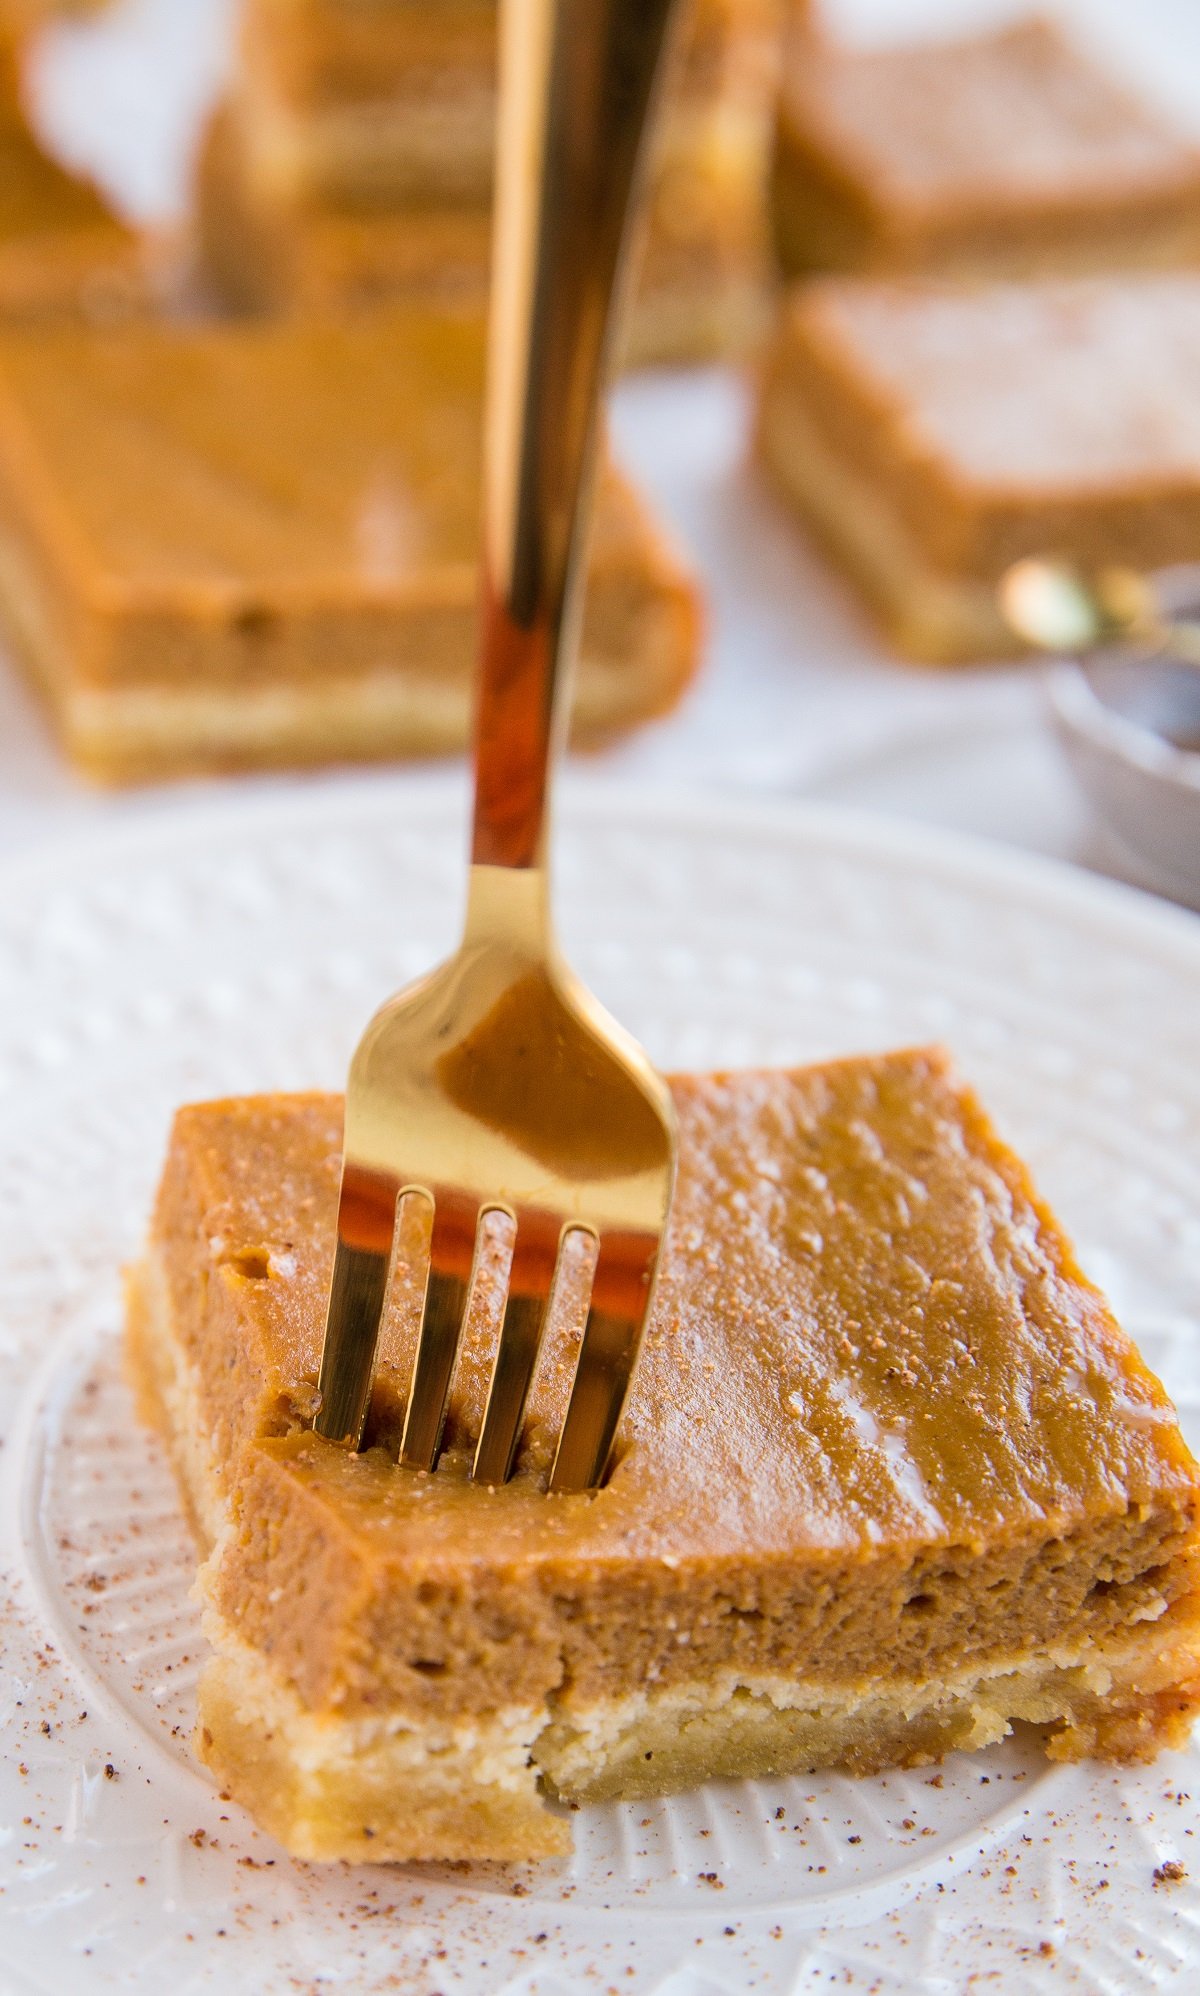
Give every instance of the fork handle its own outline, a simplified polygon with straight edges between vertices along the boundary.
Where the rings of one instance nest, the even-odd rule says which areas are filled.
[[[578,572],[585,541],[598,397],[629,240],[628,221],[668,25],[678,0],[502,0],[500,15],[500,99],[484,457],[483,603],[475,733],[475,805],[472,854],[474,863],[522,869],[541,865],[545,846],[549,774],[565,720],[569,671],[578,628]]]

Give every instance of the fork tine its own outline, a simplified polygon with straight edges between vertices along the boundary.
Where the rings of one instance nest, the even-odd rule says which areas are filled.
[[[615,1433],[630,1385],[641,1332],[651,1299],[659,1245],[656,1233],[607,1231],[600,1237],[591,1301],[570,1399],[549,1482],[551,1493],[598,1487],[603,1481]]]
[[[473,1481],[501,1485],[509,1476],[541,1341],[562,1233],[549,1216],[524,1210],[518,1216],[503,1324],[491,1376],[483,1422],[472,1470]]]
[[[425,1299],[400,1450],[400,1462],[415,1469],[433,1470],[438,1458],[452,1373],[474,1273],[479,1219],[477,1206],[441,1187],[433,1193],[434,1215]]]
[[[382,1174],[362,1169],[347,1158],[340,1188],[336,1243],[318,1385],[321,1400],[314,1424],[320,1435],[359,1448],[370,1397],[378,1335],[389,1281],[399,1186]]]

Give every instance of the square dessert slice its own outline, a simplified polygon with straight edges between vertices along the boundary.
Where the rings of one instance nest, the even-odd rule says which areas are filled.
[[[353,1455],[311,1433],[340,1165],[341,1098],[276,1096],[197,1105],[177,1115],[144,1259],[130,1281],[128,1356],[144,1412],[164,1434],[203,1544],[210,1658],[201,1685],[198,1749],[227,1789],[294,1853],[323,1858],[522,1857],[563,1849],[570,1831],[550,1802],[667,1792],[717,1776],[758,1776],[835,1764],[861,1773],[997,1741],[1020,1719],[1042,1727],[1053,1756],[1145,1757],[1183,1738],[1200,1698],[1199,1478],[1170,1406],[975,1100],[937,1050],[852,1059],[814,1068],[676,1079],[680,1172],[659,1286],[610,1479],[598,1494],[543,1494],[579,1330],[578,1292],[547,1332],[514,1479],[500,1489],[470,1485],[464,1467],[480,1420],[505,1243],[493,1236],[452,1389],[446,1453],[432,1476],[400,1469],[394,1457],[413,1346],[421,1242],[405,1208],[366,1451]]]
[[[479,297],[485,292],[494,140],[495,8],[409,6],[390,10],[378,59],[366,57],[377,8],[330,8],[318,0],[255,0],[245,20],[241,64],[200,154],[195,247],[203,273],[227,302],[243,309],[287,310],[412,298]],[[691,0],[667,89],[647,183],[640,283],[634,287],[624,356],[629,364],[741,351],[762,328],[767,292],[766,188],[781,44],[781,0]]]
[[[308,320],[261,326],[129,327],[118,336],[81,331],[0,340],[0,617],[47,695],[70,754],[88,772],[110,779],[194,769],[395,756],[461,747],[468,733],[475,640],[483,331],[478,321],[399,311],[343,322]],[[600,481],[574,718],[576,738],[596,739],[670,707],[689,679],[697,656],[697,594],[674,549],[628,484],[612,470]]]
[[[239,68],[248,78],[259,79],[277,100],[297,111],[333,106],[369,108],[397,97],[424,98],[424,106],[441,105],[462,80],[474,77],[490,88],[494,84],[497,32],[497,0],[356,0],[246,0],[239,19]]]
[[[258,184],[282,196],[344,205],[487,202],[492,180],[496,99],[497,0],[454,0],[448,5],[411,0],[389,5],[330,4],[330,0],[247,0],[240,26],[238,89],[254,139],[254,168]]]
[[[291,110],[384,105],[398,92],[424,93],[424,103],[452,92],[460,79],[473,77],[495,83],[498,0],[368,0],[246,0],[240,19],[239,69]],[[672,91],[678,101],[706,102],[734,70],[758,95],[765,43],[777,41],[785,15],[797,22],[807,14],[806,0],[686,0]],[[771,56],[772,82],[778,58]]]
[[[934,663],[1013,654],[1019,647],[996,608],[996,586],[1009,564],[1028,556],[1057,557],[1086,567],[1125,563],[1141,570],[1200,559],[1200,275],[1181,273],[965,287],[929,280],[826,279],[795,288],[786,301],[762,371],[757,452],[805,519],[849,572],[900,652]]]
[[[220,107],[210,123],[198,156],[194,225],[196,261],[202,278],[225,306],[248,314],[353,311],[401,302],[459,306],[482,315],[486,309],[491,241],[490,204],[417,203],[406,206],[347,207],[280,196],[253,171],[245,106],[235,99]],[[625,366],[743,352],[763,328],[767,312],[765,204],[763,159],[738,141],[719,114],[676,123],[673,145],[662,149],[650,183],[621,351]]]
[[[780,260],[789,275],[821,270],[1010,276],[1200,261],[1200,152],[1163,114],[1093,62],[1048,21],[1034,18],[955,41],[857,51],[799,36],[790,50],[780,102],[772,195]]]
[[[383,8],[357,0],[249,0],[242,18],[236,91],[251,134],[251,169],[257,186],[276,195],[338,206],[457,204],[489,200],[493,169],[497,50],[497,0],[401,0]],[[731,139],[735,121],[765,167],[780,56],[782,0],[687,0],[663,108],[662,128],[670,133],[677,119],[720,108]]]
[[[490,204],[431,204],[367,209],[301,201],[274,193],[258,181],[249,164],[244,106],[234,99],[218,105],[203,136],[197,158],[193,220],[195,261],[202,281],[222,306],[242,314],[332,314],[404,304],[486,313],[491,242]]]

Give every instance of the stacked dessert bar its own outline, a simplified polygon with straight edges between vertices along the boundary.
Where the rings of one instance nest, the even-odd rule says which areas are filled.
[[[251,308],[308,308],[430,296],[482,303],[486,292],[496,88],[497,0],[246,0],[235,80],[207,135],[199,173],[199,239],[204,268],[228,302]],[[784,0],[688,0],[651,174],[640,278],[626,345],[630,360],[693,358],[739,351],[760,325],[765,296],[767,188]]]
[[[1009,566],[1026,558],[1057,558],[1094,569],[1127,565],[1143,570],[1200,560],[1200,271],[965,286],[936,280],[828,279],[797,289],[784,312],[763,370],[759,433],[763,462],[855,582],[899,651],[932,664],[1006,655],[1017,648],[998,607],[1000,584]]]
[[[1051,1757],[1138,1760],[1185,1740],[1200,1698],[1199,1479],[1164,1394],[1077,1265],[1058,1226],[941,1051],[919,1049],[799,1070],[675,1077],[680,1169],[660,1279],[612,1475],[601,1491],[546,1497],[543,1484],[577,1350],[583,1299],[566,1281],[546,1336],[513,1481],[487,1490],[465,1476],[482,1413],[505,1268],[488,1255],[451,1389],[444,1456],[433,1476],[394,1464],[423,1292],[423,1242],[404,1228],[385,1322],[366,1450],[352,1455],[310,1431],[341,1163],[342,1101],[326,1095],[264,1096],[193,1105],[177,1116],[145,1255],[130,1281],[127,1353],[142,1412],[164,1435],[207,1561],[201,1581],[208,1641],[196,1744],[222,1786],[291,1852],[306,1859],[531,1858],[570,1849],[570,1804],[671,1793],[715,1776],[758,1777],[833,1765],[864,1773],[992,1744],[1019,1722],[1039,1727]]]
[[[0,629],[44,695],[72,760],[107,782],[219,769],[447,752],[467,741],[475,640],[479,465],[484,339],[480,320],[394,307],[347,320],[290,319],[263,324],[46,329],[35,339],[0,333]],[[604,466],[597,494],[573,722],[575,740],[596,741],[664,711],[678,698],[696,665],[699,611],[695,587],[673,545],[624,478]]]
[[[987,277],[1200,262],[1200,151],[1172,123],[1048,22],[1035,17],[959,41],[855,51],[805,37],[791,47],[781,91],[773,172],[774,218],[781,265],[789,275],[835,270]]]
[[[901,652],[941,663],[1017,650],[995,604],[1005,566],[1029,555],[1148,568],[1200,558],[1200,150],[1168,120],[1045,22],[1036,19],[956,42],[855,51],[808,39],[787,54],[773,177],[774,232],[784,270],[802,281],[782,310],[761,377],[759,454],[808,523],[850,574]]]
[[[214,263],[235,296],[313,306],[266,323],[171,323],[165,304],[166,258],[39,148],[22,112],[18,58],[26,27],[0,3],[0,633],[39,691],[72,762],[105,783],[197,772],[443,753],[464,747],[469,732],[475,636],[479,453],[494,91],[495,0],[250,0],[240,85],[209,139],[205,174]],[[697,588],[674,545],[629,483],[607,464],[600,477],[573,720],[575,742],[597,742],[670,709],[695,673],[702,622]],[[747,0],[758,36],[735,30],[726,0],[704,0],[704,32],[693,33],[673,144],[683,150],[691,118],[721,199],[742,184],[718,142],[740,163],[752,152],[750,104],[767,117],[769,0]],[[669,215],[672,183],[664,158],[657,203]]]

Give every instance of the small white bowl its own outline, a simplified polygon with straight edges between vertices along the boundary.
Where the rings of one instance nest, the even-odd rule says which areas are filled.
[[[1111,835],[1165,892],[1200,909],[1200,666],[1184,663],[1166,653],[1129,644],[1107,647],[1079,661],[1061,662],[1051,669],[1047,685],[1056,731],[1078,781]]]

